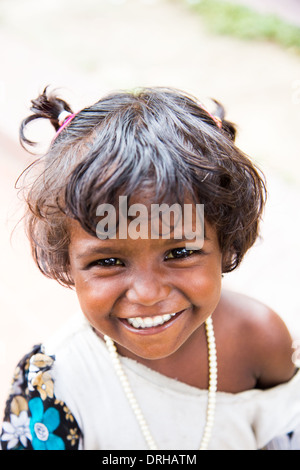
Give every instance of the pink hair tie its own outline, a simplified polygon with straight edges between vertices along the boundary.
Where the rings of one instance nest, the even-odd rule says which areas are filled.
[[[74,118],[77,114],[78,113],[71,113],[64,110],[65,111],[62,111],[58,117],[58,121],[60,126],[58,130],[55,135],[54,139],[52,140],[55,140],[58,136],[68,125]]]
[[[222,129],[222,121],[219,117],[215,116],[214,116],[210,114],[211,117],[219,128],[220,129]]]
[[[219,117],[212,115],[201,103],[201,108],[205,111],[216,124],[221,130],[222,128],[222,121]]]

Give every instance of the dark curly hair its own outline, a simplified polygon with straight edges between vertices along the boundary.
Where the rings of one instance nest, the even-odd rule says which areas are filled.
[[[258,235],[258,228],[265,202],[266,192],[263,176],[246,155],[235,146],[235,126],[224,118],[224,108],[216,102],[216,114],[222,125],[208,113],[196,99],[178,90],[159,88],[144,88],[130,92],[115,92],[103,98],[95,104],[80,111],[62,132],[53,140],[47,153],[38,159],[23,173],[24,179],[23,187],[28,209],[25,216],[27,234],[31,243],[33,256],[42,273],[66,286],[72,286],[73,282],[69,272],[69,221],[74,218],[89,234],[96,235],[96,207],[102,203],[117,204],[118,195],[123,194],[129,197],[146,187],[154,189],[156,202],[181,203],[187,193],[194,202],[204,204],[205,219],[215,227],[223,257],[223,272],[230,272],[238,266],[247,250],[252,246]],[[72,112],[71,107],[46,88],[38,98],[32,101],[33,114],[23,121],[20,130],[21,145],[35,145],[25,137],[25,127],[36,118],[48,118],[57,131],[59,127],[59,117],[64,110]]]

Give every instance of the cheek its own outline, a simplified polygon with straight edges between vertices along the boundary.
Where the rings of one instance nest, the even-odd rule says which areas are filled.
[[[221,292],[222,276],[221,263],[216,263],[215,265],[211,265],[208,269],[200,270],[196,273],[188,280],[186,280],[186,284],[190,298],[194,305],[198,307],[207,308],[208,311],[213,311],[218,303],[220,298]]]
[[[93,317],[104,317],[110,314],[113,305],[115,297],[113,287],[102,281],[101,282],[87,278],[83,277],[75,280],[75,288],[80,305],[83,312],[86,316]]]

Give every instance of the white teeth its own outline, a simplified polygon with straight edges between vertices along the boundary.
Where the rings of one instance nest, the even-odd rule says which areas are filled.
[[[139,317],[129,318],[126,320],[130,323],[129,324],[136,328],[149,328],[161,325],[171,319],[174,315],[175,317],[176,313],[171,313],[173,314],[165,314],[160,316],[148,317]]]

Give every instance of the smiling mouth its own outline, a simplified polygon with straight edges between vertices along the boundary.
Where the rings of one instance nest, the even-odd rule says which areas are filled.
[[[163,325],[168,322],[174,317],[179,314],[183,312],[184,311],[179,312],[148,317],[135,317],[124,319],[129,325],[136,329],[146,329],[155,327]]]

